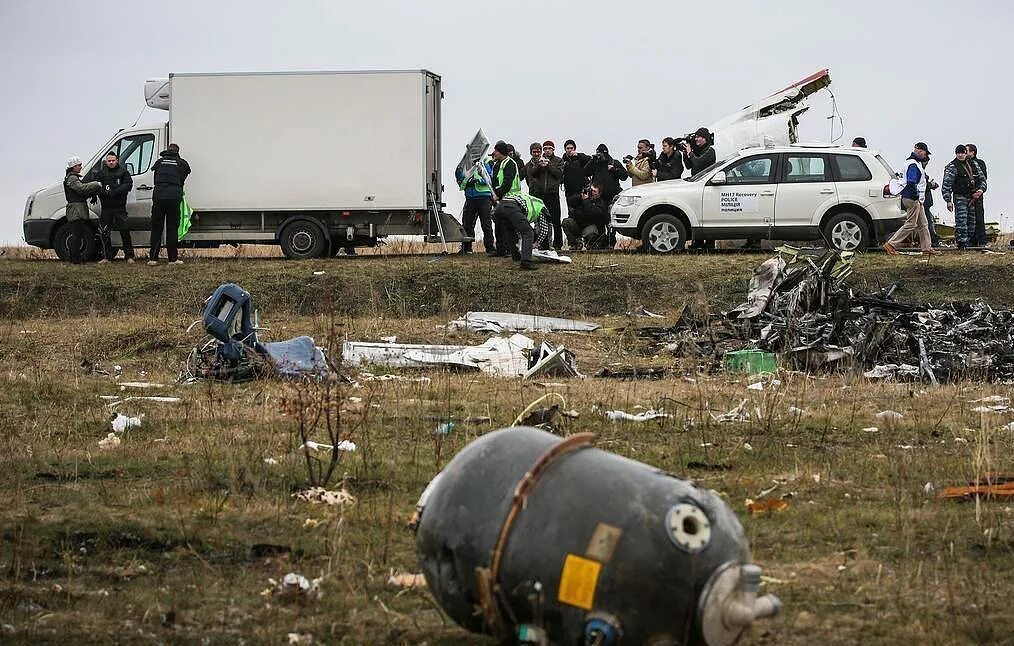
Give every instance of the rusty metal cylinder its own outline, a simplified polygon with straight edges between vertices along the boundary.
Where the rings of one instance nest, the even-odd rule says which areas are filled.
[[[451,618],[469,631],[491,634],[506,642],[578,644],[732,644],[755,618],[776,614],[780,605],[774,596],[758,597],[759,568],[749,565],[749,549],[739,520],[717,494],[645,464],[591,447],[589,433],[562,438],[538,429],[519,427],[492,432],[468,444],[428,486],[419,503],[416,542],[420,565],[434,597]]]

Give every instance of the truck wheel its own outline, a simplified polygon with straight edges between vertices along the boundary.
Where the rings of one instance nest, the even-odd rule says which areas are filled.
[[[290,259],[311,259],[323,257],[329,248],[328,242],[321,227],[314,223],[307,221],[297,221],[291,223],[284,228],[280,237],[280,246],[285,256]]]
[[[645,250],[650,253],[663,254],[672,253],[683,249],[687,239],[687,233],[686,228],[682,222],[674,216],[669,214],[659,214],[648,220],[643,227],[641,239]]]
[[[59,259],[63,261],[69,262],[71,257],[70,250],[70,243],[72,234],[72,230],[69,223],[65,222],[58,227],[54,235],[53,242],[53,247],[56,252]],[[96,260],[99,252],[98,244],[93,231],[93,235],[87,237],[82,243],[82,251],[81,255],[82,261],[88,262]]]
[[[851,213],[841,213],[834,216],[827,222],[823,233],[826,241],[830,247],[843,251],[864,251],[870,243],[868,228],[864,220],[858,215]]]

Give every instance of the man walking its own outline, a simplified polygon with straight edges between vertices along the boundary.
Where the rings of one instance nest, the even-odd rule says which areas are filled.
[[[173,142],[160,154],[160,158],[153,164],[154,176],[154,187],[151,212],[152,226],[148,266],[157,266],[161,247],[161,239],[164,231],[169,264],[184,264],[179,260],[177,247],[180,212],[180,206],[183,196],[184,184],[191,171],[189,164],[179,155],[179,146]]]
[[[120,233],[124,255],[127,263],[134,264],[134,252],[127,217],[126,203],[132,187],[132,179],[130,173],[120,164],[116,153],[108,152],[101,166],[92,173],[90,178],[99,182],[102,187],[98,195],[101,205],[99,221],[99,230],[103,257],[98,264],[108,263],[115,258],[116,250],[111,243],[111,231],[115,230]]]
[[[890,255],[898,255],[897,246],[906,240],[913,232],[917,234],[921,251],[926,255],[939,255],[939,251],[932,249],[931,240],[923,204],[928,181],[922,162],[927,159],[930,153],[926,144],[921,141],[915,144],[913,153],[909,157],[905,174],[906,184],[901,193],[902,205],[906,211],[906,220],[888,241],[883,244],[883,249]]]
[[[970,243],[974,244],[975,224],[974,201],[981,198],[986,188],[986,180],[979,171],[980,167],[968,159],[966,146],[959,144],[955,149],[955,158],[945,167],[942,185],[942,194],[948,210],[954,213],[956,242],[959,249],[965,249]]]
[[[93,235],[89,222],[89,210],[86,202],[88,198],[94,196],[101,190],[102,186],[98,181],[85,182],[81,181],[82,160],[76,156],[72,156],[67,161],[64,184],[65,197],[67,201],[66,212],[66,217],[72,232],[69,238],[69,256],[72,264],[80,264],[82,260],[82,250],[85,246],[87,238]]]
[[[492,188],[487,184],[482,171],[478,165],[466,173],[460,169],[456,169],[455,174],[459,187],[465,194],[465,202],[462,215],[464,229],[469,237],[474,237],[476,221],[480,223],[486,255],[493,255],[495,251],[495,241],[492,222]],[[472,241],[462,242],[460,253],[465,254],[472,253]],[[480,163],[484,168],[486,177],[490,177],[492,173],[492,168],[488,160],[484,158]]]
[[[536,142],[532,144],[530,148],[532,159],[526,166],[526,175],[530,194],[542,201],[548,210],[553,236],[552,245],[558,251],[562,249],[563,239],[561,220],[560,186],[564,179],[564,161],[555,155],[555,145],[553,141],[547,140],[540,145]]]
[[[987,243],[984,216],[984,196],[980,195],[978,199],[973,200],[971,207],[974,215],[975,225],[974,246],[985,247]],[[967,158],[976,165],[984,183],[988,180],[986,165],[984,161],[978,158],[976,145],[970,143],[965,145],[967,153]]]

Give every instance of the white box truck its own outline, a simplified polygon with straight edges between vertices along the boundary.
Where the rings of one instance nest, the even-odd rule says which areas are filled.
[[[440,160],[440,77],[426,70],[406,71],[179,74],[145,83],[147,105],[170,112],[168,122],[120,130],[85,163],[84,174],[92,171],[109,151],[115,151],[134,179],[126,210],[134,244],[140,248],[149,244],[151,195],[154,184],[151,165],[170,142],[176,143],[193,170],[185,185],[186,198],[193,212],[192,226],[180,246],[203,247],[246,243],[279,244],[287,257],[302,259],[335,255],[342,247],[371,246],[389,235],[424,235],[428,241],[462,241],[464,233],[456,219],[443,212]],[[61,259],[69,258],[69,229],[64,216],[65,204],[62,182],[29,195],[24,216],[24,237],[30,245],[55,249]],[[85,257],[98,257],[96,240],[86,240]],[[91,205],[93,222],[97,226],[99,205]]]

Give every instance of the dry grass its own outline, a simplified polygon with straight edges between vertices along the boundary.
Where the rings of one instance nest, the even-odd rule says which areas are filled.
[[[920,385],[870,383],[841,376],[780,375],[782,386],[761,392],[747,390],[749,377],[694,375],[654,383],[572,378],[557,386],[434,371],[432,383],[364,383],[347,405],[353,420],[363,420],[351,438],[360,447],[340,464],[341,484],[359,500],[346,508],[311,506],[290,497],[307,479],[282,402],[293,390],[283,383],[174,385],[177,369],[198,336],[185,332],[200,302],[130,314],[117,310],[49,317],[50,300],[13,308],[13,301],[37,296],[4,294],[8,306],[0,330],[0,542],[0,623],[9,624],[25,642],[284,642],[291,631],[331,643],[487,643],[462,632],[443,618],[425,591],[399,591],[385,585],[391,570],[418,571],[407,521],[420,490],[453,454],[488,428],[460,425],[444,439],[432,434],[440,421],[486,414],[501,426],[550,389],[582,414],[557,432],[594,431],[599,446],[701,482],[721,492],[743,521],[755,558],[772,578],[766,585],[786,602],[785,615],[752,630],[748,643],[1005,643],[1014,630],[1006,599],[1014,589],[1014,517],[1006,503],[966,504],[939,500],[923,488],[963,482],[984,471],[1014,471],[1014,436],[1001,428],[1011,416],[974,414],[972,400],[992,393],[1012,397],[1012,387],[962,383],[929,390]],[[448,316],[378,313],[334,320],[326,313],[302,315],[276,301],[276,309],[260,306],[272,340],[307,333],[319,339],[369,339],[396,334],[404,342],[481,342],[480,335],[443,329]],[[588,335],[549,335],[550,340],[573,348],[585,373],[609,363],[677,365],[673,358],[650,356],[621,326],[639,321],[602,315],[606,331]],[[100,450],[113,411],[98,395],[131,394],[108,376],[81,373],[82,359],[124,369],[122,379],[167,383],[156,392],[183,398],[181,406],[130,401],[115,410],[145,415],[143,427],[126,432],[118,449]],[[306,607],[260,593],[290,570],[323,579],[324,598]],[[599,413],[608,407],[629,410],[663,404],[676,416],[644,425],[608,423]],[[743,502],[775,484],[791,505],[777,515],[750,517]],[[730,410],[744,398],[759,413],[748,424],[717,424],[709,413]],[[873,416],[886,408],[905,414],[890,428]],[[729,465],[729,471],[688,468],[690,462]],[[672,314],[680,303],[669,302],[657,308]],[[801,417],[788,413],[790,405],[806,410]],[[628,303],[609,304],[618,314]],[[307,276],[310,264],[295,264]]]

